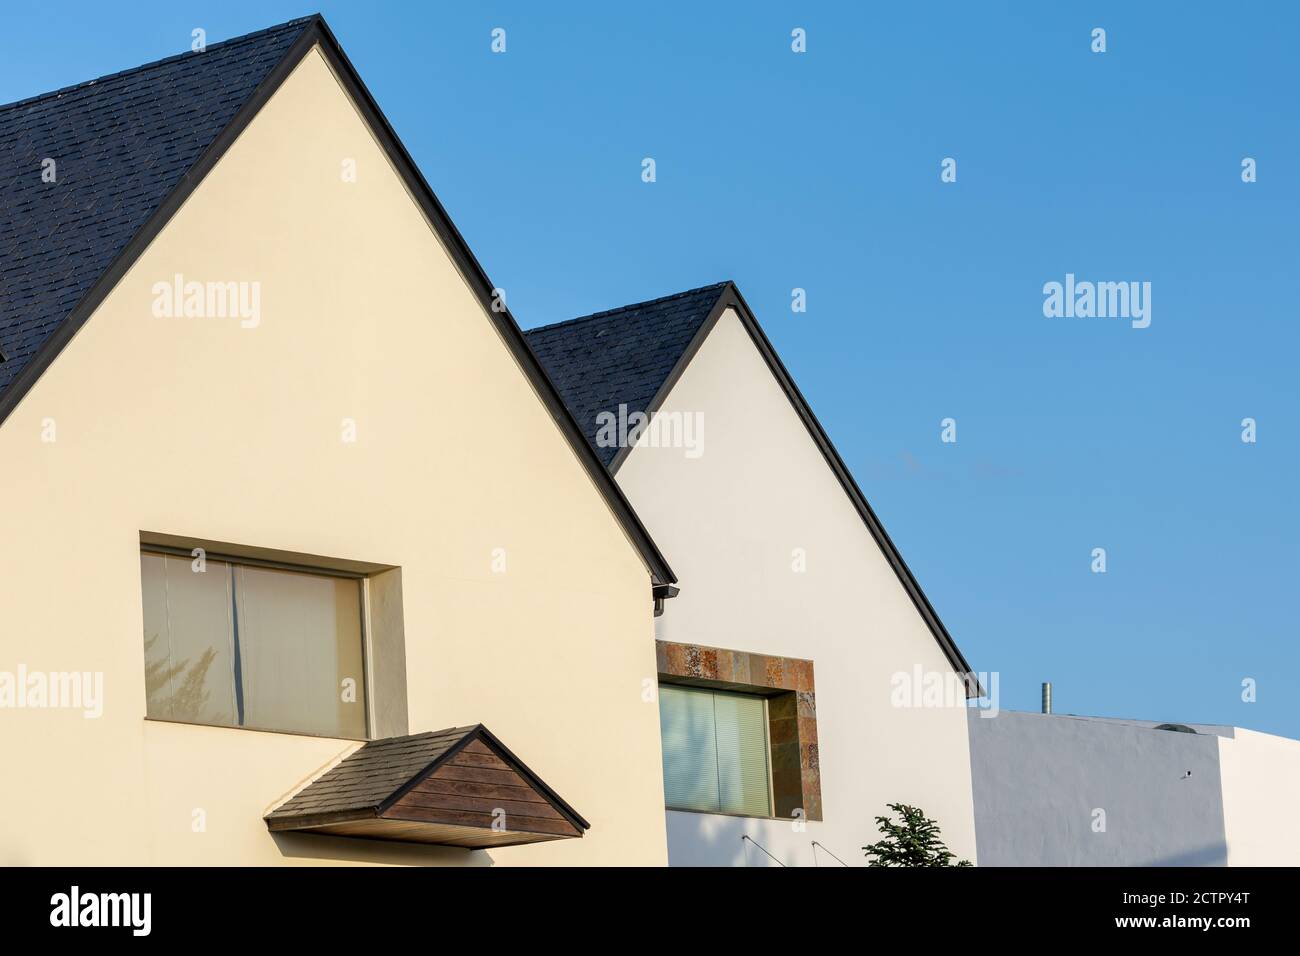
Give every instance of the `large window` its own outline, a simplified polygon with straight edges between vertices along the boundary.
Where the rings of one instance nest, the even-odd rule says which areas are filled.
[[[659,696],[666,804],[670,808],[758,816],[771,816],[771,799],[766,702],[759,696],[662,683]]]
[[[144,638],[148,716],[160,719],[364,739],[368,727],[362,622],[362,580],[355,576],[277,567],[145,550],[141,554],[144,612]]]

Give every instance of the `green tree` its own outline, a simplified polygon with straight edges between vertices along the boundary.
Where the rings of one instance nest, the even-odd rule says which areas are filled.
[[[862,848],[870,860],[869,867],[969,867],[971,862],[964,860],[953,863],[954,855],[941,840],[939,825],[925,816],[924,811],[919,808],[899,803],[892,803],[887,806],[903,820],[898,824],[886,816],[876,816],[875,821],[885,839]]]

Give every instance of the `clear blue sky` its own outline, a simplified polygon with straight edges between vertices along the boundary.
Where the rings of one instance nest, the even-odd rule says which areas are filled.
[[[1003,708],[1037,709],[1039,681],[1053,679],[1058,711],[1235,724],[1300,738],[1300,633],[1295,618],[1300,520],[1296,499],[1300,127],[1297,5],[1201,3],[510,4],[373,2],[318,6],[468,241],[526,328],[727,278],[735,279],[973,666],[1000,672]],[[191,28],[202,25],[213,42],[317,10],[303,3],[166,1],[112,9],[103,2],[8,6],[0,33],[0,102],[13,100],[187,50]],[[1120,320],[1044,318],[1042,286],[1070,272],[1083,279],[1152,282],[1152,326],[1141,331]],[[940,443],[940,419],[957,419],[957,444]],[[790,290],[807,289],[808,313],[791,314]],[[791,28],[807,29],[808,53],[790,52]],[[958,182],[940,183],[942,158],[958,160]],[[1090,30],[1107,29],[1107,53],[1090,53]],[[507,54],[492,55],[489,32],[506,28]],[[1258,183],[1241,183],[1240,161],[1257,159]],[[1242,444],[1240,421],[1258,420],[1258,443]],[[1090,573],[1094,547],[1107,549],[1107,574]],[[658,182],[640,182],[644,156],[656,158]],[[1258,702],[1241,702],[1241,680],[1258,680]]]

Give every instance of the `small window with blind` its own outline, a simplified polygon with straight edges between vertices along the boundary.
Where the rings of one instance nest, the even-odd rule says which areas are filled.
[[[766,817],[772,815],[771,779],[768,740],[768,718],[765,698],[753,695],[673,684],[660,684],[659,698],[666,806],[672,809]]]
[[[363,577],[355,574],[174,553],[144,549],[141,554],[147,716],[156,719],[347,738],[365,739],[368,727],[363,632]]]

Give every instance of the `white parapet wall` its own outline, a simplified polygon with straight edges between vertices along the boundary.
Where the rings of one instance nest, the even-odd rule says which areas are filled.
[[[1300,865],[1300,822],[1294,811],[1300,796],[1300,741],[1227,726],[1179,725],[1183,733],[1153,721],[1005,712],[992,719],[971,711],[969,722],[978,853],[981,865],[1024,866],[1155,866]]]

